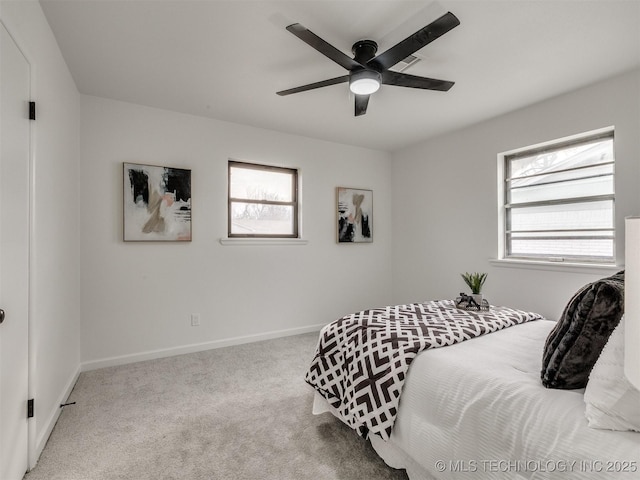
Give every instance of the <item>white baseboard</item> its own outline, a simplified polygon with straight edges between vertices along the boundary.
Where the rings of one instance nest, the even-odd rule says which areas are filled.
[[[235,337],[207,342],[163,349],[154,350],[132,354],[125,355],[83,362],[80,367],[82,372],[108,367],[167,357],[231,346],[296,335],[314,332],[319,332],[325,324],[314,325],[250,335]]]
[[[29,453],[29,470],[34,468],[55,426],[62,411],[60,405],[65,403],[70,395],[77,381],[80,374],[80,366],[72,375],[60,395],[48,417],[43,423],[43,428],[39,429],[40,433],[35,432],[34,429],[29,431],[37,434],[35,444]],[[31,419],[31,421],[37,421],[37,419]]]

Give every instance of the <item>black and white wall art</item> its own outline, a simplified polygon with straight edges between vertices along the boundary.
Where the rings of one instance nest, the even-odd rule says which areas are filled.
[[[158,166],[123,163],[123,179],[124,241],[191,241],[191,170]]]
[[[337,187],[337,239],[338,243],[371,243],[373,240],[373,194],[372,190],[359,189],[343,187]]]

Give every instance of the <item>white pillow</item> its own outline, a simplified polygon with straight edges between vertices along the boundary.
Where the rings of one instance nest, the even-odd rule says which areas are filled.
[[[630,384],[624,373],[624,316],[616,328],[615,328],[590,374],[584,395],[586,406],[586,417],[590,428],[625,431],[632,430],[640,433],[640,391]]]

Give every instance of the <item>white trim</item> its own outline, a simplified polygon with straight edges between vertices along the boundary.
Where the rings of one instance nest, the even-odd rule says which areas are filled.
[[[624,265],[620,266],[607,264],[585,264],[565,262],[560,262],[538,261],[519,259],[490,259],[489,263],[494,266],[499,267],[527,269],[553,271],[571,272],[589,274],[600,274],[615,273],[625,268]]]
[[[62,393],[53,407],[53,409],[46,421],[42,423],[44,426],[40,435],[36,440],[35,445],[35,450],[33,459],[30,458],[29,470],[34,468],[55,426],[62,411],[60,405],[66,402],[76,384],[80,374],[80,369],[79,367],[71,377]]]
[[[237,246],[241,245],[244,246],[248,245],[259,246],[270,245],[268,246],[277,245],[307,245],[309,240],[298,238],[251,238],[239,237],[237,238],[220,238],[219,241],[221,245],[230,246],[230,245]]]
[[[497,243],[498,249],[498,254],[500,258],[504,258],[506,251],[505,215],[506,217],[505,198],[505,154],[497,154],[497,163],[498,161],[497,170],[497,206],[498,232],[498,239]]]
[[[37,363],[36,336],[33,316],[35,309],[35,300],[37,291],[34,271],[37,264],[37,257],[34,243],[36,236],[36,218],[35,207],[36,203],[37,137],[37,121],[30,121],[30,162],[29,169],[30,173],[29,186],[30,190],[29,195],[30,199],[29,212],[29,295],[28,334],[28,362],[29,366],[28,383],[28,399],[35,399],[37,394],[36,375]],[[28,464],[29,470],[35,466],[44,447],[46,440],[40,445],[37,438],[38,428],[37,420],[32,417],[28,423]],[[29,62],[31,75],[30,84],[30,101],[36,101],[36,79],[37,67],[25,56]],[[38,114],[38,108],[36,102],[36,119]],[[45,438],[48,439],[50,432],[49,430]]]
[[[498,155],[505,156],[509,156],[526,151],[538,149],[550,146],[557,144],[580,140],[581,139],[596,136],[615,131],[615,125],[611,125],[609,126],[571,135],[547,141],[541,142],[536,144],[518,148],[504,152],[502,152]]]
[[[35,378],[36,352],[34,341],[34,323],[33,319],[34,303],[34,277],[35,251],[33,243],[35,236],[35,181],[36,159],[36,122],[29,121],[29,190],[28,195],[29,199],[28,254],[28,306],[27,323],[28,332],[27,345],[28,367],[27,379],[28,387],[27,398],[35,398],[36,390]],[[29,101],[35,101],[36,95],[36,88],[37,68],[32,61],[32,56],[24,47],[24,43],[19,35],[0,17],[0,22],[10,36],[29,66]],[[36,443],[37,427],[35,419],[31,418],[27,423],[27,466],[30,470],[36,463],[41,452],[38,448]]]
[[[163,349],[152,350],[138,353],[100,359],[81,363],[81,371],[83,372],[102,368],[179,355],[244,344],[314,332],[319,332],[325,324],[307,326],[243,336],[235,337],[207,342]]]

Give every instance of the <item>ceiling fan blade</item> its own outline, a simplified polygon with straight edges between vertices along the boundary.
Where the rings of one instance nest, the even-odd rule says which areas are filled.
[[[366,113],[370,95],[355,95],[355,116],[360,116]]]
[[[382,84],[422,89],[442,91],[448,91],[453,86],[455,82],[416,76],[390,71],[386,71],[382,73]]]
[[[328,43],[324,40],[316,35],[305,27],[298,23],[296,23],[286,27],[287,30],[295,35],[309,45],[327,57],[340,65],[347,70],[351,71],[357,68],[365,68],[364,66]]]
[[[388,69],[446,33],[460,24],[460,22],[456,16],[450,12],[448,12],[433,22],[379,55],[367,62],[367,66],[380,68],[384,70]]]
[[[349,75],[338,77],[310,84],[281,91],[277,92],[278,95],[283,96],[306,91],[337,84],[344,83],[349,81]]]

